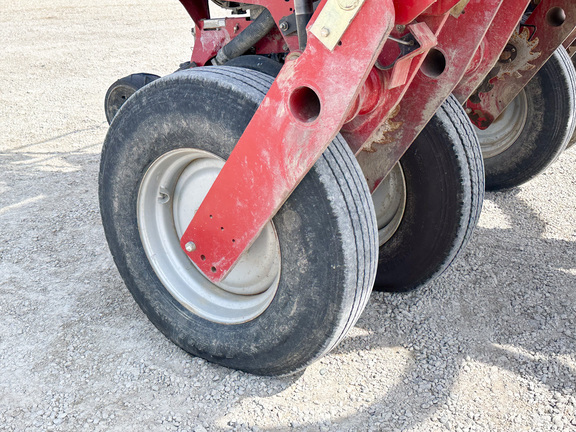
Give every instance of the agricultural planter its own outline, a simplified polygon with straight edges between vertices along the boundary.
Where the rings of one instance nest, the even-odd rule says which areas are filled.
[[[574,129],[574,73],[559,47],[576,37],[576,5],[568,0],[543,0],[536,5],[524,0],[322,0],[251,0],[243,3],[214,1],[234,14],[226,18],[212,18],[205,0],[180,0],[194,21],[195,43],[191,61],[174,74],[156,79],[136,76],[119,81],[108,91],[106,109],[111,124],[103,149],[100,173],[100,204],[106,236],[119,271],[142,310],[165,335],[188,352],[216,363],[258,374],[275,375],[297,372],[332,349],[359,318],[373,288],[403,292],[421,286],[443,272],[465,246],[479,217],[484,189],[483,153],[497,174],[508,161],[527,125],[544,130],[533,147],[549,144],[562,149]],[[501,150],[492,130],[502,112],[513,116],[520,109],[505,108],[520,97],[522,119],[513,128],[514,141]],[[543,109],[564,118],[559,126],[536,119]],[[473,127],[484,131],[481,148]],[[520,156],[513,156],[515,165],[526,163]],[[531,90],[536,74],[544,76]]]

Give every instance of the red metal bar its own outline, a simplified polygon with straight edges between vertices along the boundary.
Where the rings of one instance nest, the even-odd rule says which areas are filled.
[[[370,71],[394,23],[394,11],[392,0],[366,0],[340,39],[340,44],[331,51],[309,30],[327,2],[320,5],[308,27],[308,45],[303,54],[295,61],[286,63],[238,143],[181,239],[183,250],[188,242],[194,242],[195,250],[186,254],[209,279],[215,282],[223,279],[243,252],[256,239],[262,228],[273,216],[338,132]]]
[[[463,104],[483,82],[498,60],[512,34],[518,25],[524,12],[528,6],[531,0],[508,0],[503,3],[486,34],[477,53],[481,60],[472,68],[468,70],[463,78],[453,92],[458,101]]]
[[[408,2],[404,0],[394,0],[395,14],[396,12],[395,20],[396,24],[401,25],[405,25],[411,23],[417,17],[434,3],[437,1],[435,0],[413,0]]]
[[[495,69],[487,83],[467,101],[466,106],[472,121],[478,128],[485,129],[489,126],[518,94],[546,62],[553,53],[570,35],[576,28],[576,2],[572,0],[542,0],[519,31],[514,33],[509,43],[516,57],[511,60],[503,57],[497,64]]]
[[[370,189],[374,190],[397,162],[444,101],[451,93],[466,71],[486,32],[504,0],[471,0],[465,8],[465,13],[457,17],[450,16],[438,35],[438,44],[431,52],[396,109],[389,118],[385,118],[378,128],[374,129],[362,146],[363,151],[357,154],[357,158],[362,168]]]
[[[434,25],[429,25],[425,23],[418,23],[410,25],[406,28],[414,37],[420,47],[409,54],[397,60],[392,69],[388,70],[374,70],[373,73],[379,75],[386,86],[380,93],[381,103],[374,109],[364,115],[358,115],[343,126],[341,132],[353,152],[357,153],[364,148],[371,148],[370,138],[375,131],[381,130],[385,120],[394,110],[407,91],[410,84],[418,71],[425,56],[433,46],[437,44],[436,35],[430,31],[430,27],[434,27],[437,33],[442,28],[448,16],[447,12],[441,19],[434,19]],[[385,46],[379,57],[379,64],[387,65],[388,52],[394,53],[395,42],[390,41]],[[393,36],[400,37],[396,32]]]
[[[576,40],[576,29],[574,29],[574,30],[563,43],[564,48],[568,49],[573,45]]]

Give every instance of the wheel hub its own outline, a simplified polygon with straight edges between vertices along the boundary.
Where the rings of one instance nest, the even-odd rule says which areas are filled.
[[[405,179],[401,165],[398,162],[392,169],[385,179],[383,179],[373,193],[372,196],[376,213],[378,227],[379,245],[381,246],[389,240],[397,230],[402,220],[404,214],[406,203],[406,184]]]
[[[526,124],[528,111],[526,94],[523,89],[518,95],[492,124],[485,131],[475,127],[480,142],[483,159],[491,158],[502,153],[514,144],[521,134]]]
[[[138,199],[138,225],[144,249],[156,273],[168,291],[184,306],[201,316],[212,321],[230,324],[244,322],[254,318],[264,311],[274,296],[280,275],[280,250],[277,235],[272,222],[267,224],[258,238],[244,254],[226,278],[217,284],[209,281],[180,248],[180,239],[224,164],[224,160],[208,152],[195,149],[178,149],[167,153],[156,160],[144,175]]]

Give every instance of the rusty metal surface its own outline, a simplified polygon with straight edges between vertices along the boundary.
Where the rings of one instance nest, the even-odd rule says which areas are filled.
[[[196,250],[185,253],[210,280],[216,282],[223,279],[246,248],[250,246],[264,226],[273,216],[338,132],[363,83],[368,75],[394,23],[393,5],[391,0],[367,0],[332,53],[312,34],[308,34],[308,47],[297,60],[289,62],[284,66],[188,227],[181,240],[182,249],[189,242],[196,244]],[[310,110],[315,104],[318,111]],[[309,25],[313,25],[316,14]]]
[[[503,2],[487,32],[477,53],[478,58],[478,62],[470,68],[454,90],[453,93],[460,103],[464,104],[467,99],[480,87],[483,81],[492,69],[498,60],[512,34],[519,23],[525,10],[530,2],[530,0],[507,0]]]
[[[542,0],[527,20],[512,37],[508,43],[516,49],[516,56],[511,59],[507,56],[497,63],[493,70],[480,88],[466,103],[472,122],[480,129],[486,129],[500,114],[547,61],[553,53],[576,30],[576,3],[572,0]]]

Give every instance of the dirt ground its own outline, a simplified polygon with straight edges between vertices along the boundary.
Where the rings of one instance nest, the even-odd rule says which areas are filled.
[[[464,255],[444,276],[427,288],[405,295],[374,294],[358,325],[335,351],[297,376],[279,379],[255,377],[216,366],[186,354],[163,337],[138,309],[119,277],[105,242],[97,203],[97,178],[100,150],[107,128],[103,108],[105,89],[119,77],[137,72],[169,74],[190,57],[191,21],[177,0],[133,0],[129,2],[75,0],[29,1],[0,0],[0,321],[0,430],[18,431],[73,430],[131,431],[307,430],[512,431],[576,430],[576,148],[569,149],[547,172],[529,184],[507,192],[487,194],[480,225]]]

